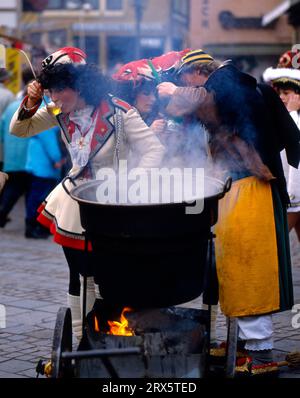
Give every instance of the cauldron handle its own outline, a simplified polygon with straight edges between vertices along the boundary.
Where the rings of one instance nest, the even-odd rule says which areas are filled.
[[[223,197],[231,188],[232,184],[232,177],[228,177],[225,182],[224,187],[222,194]]]
[[[72,184],[76,187],[77,186],[73,178],[69,176],[67,176],[61,181],[63,182],[61,182],[64,189],[66,193],[70,196],[71,196],[70,193],[70,192],[66,186],[65,182],[68,180],[70,180]]]

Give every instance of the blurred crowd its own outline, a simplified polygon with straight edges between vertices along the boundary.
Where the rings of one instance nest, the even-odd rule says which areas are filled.
[[[22,74],[23,80],[23,90],[15,96],[10,90],[5,87],[5,83],[9,81],[10,77],[9,71],[1,70],[0,75],[0,112],[1,120],[0,124],[1,160],[1,170],[7,174],[8,178],[5,187],[0,197],[0,227],[3,228],[10,220],[9,214],[21,196],[25,196],[25,228],[24,233],[26,238],[45,239],[49,236],[49,232],[36,221],[38,208],[48,194],[63,177],[66,173],[66,168],[68,160],[65,150],[61,144],[60,131],[58,127],[52,128],[35,137],[19,139],[10,134],[9,126],[13,115],[20,105],[22,100],[26,93],[28,83],[33,80],[31,69],[25,69]]]

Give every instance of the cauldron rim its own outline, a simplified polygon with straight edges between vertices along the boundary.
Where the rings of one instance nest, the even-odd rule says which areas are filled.
[[[225,181],[218,179],[213,177],[205,176],[205,180],[210,180],[220,185],[220,189],[222,186],[222,190],[212,195],[205,196],[202,198],[194,198],[189,202],[180,202],[158,203],[147,203],[133,204],[119,203],[121,204],[113,203],[106,203],[94,201],[89,200],[81,198],[77,196],[77,192],[89,186],[99,183],[99,180],[94,180],[86,182],[74,187],[70,192],[71,197],[78,203],[83,203],[93,205],[105,206],[113,208],[113,207],[122,208],[132,208],[130,209],[145,207],[164,207],[188,205],[196,201],[197,199],[208,200],[220,199],[224,197],[225,193],[230,190],[232,180],[230,178]]]

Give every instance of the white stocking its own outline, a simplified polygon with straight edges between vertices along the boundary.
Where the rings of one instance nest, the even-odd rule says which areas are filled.
[[[96,297],[95,290],[94,277],[87,277],[87,282],[86,301],[86,315],[91,311],[94,305]],[[80,275],[80,283],[81,287],[80,291],[81,303],[81,313],[83,310],[83,293],[84,281],[84,277]]]
[[[80,341],[82,336],[82,326],[81,313],[80,296],[76,296],[68,294],[67,295],[67,304],[70,309],[71,309],[72,321],[72,326],[73,332],[76,337],[78,341]]]

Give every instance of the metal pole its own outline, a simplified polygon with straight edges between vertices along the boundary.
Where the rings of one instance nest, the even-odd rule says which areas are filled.
[[[80,42],[80,47],[85,53],[86,49],[86,43],[85,26],[84,24],[88,15],[89,11],[93,10],[92,9],[92,7],[90,3],[85,0],[81,0],[81,5],[79,21],[80,29],[80,39],[79,44]]]
[[[84,23],[84,10],[82,7],[79,11],[79,30],[80,28],[79,37],[79,45],[80,49],[84,51],[85,53],[85,40]]]
[[[140,59],[141,57],[141,50],[140,46],[141,34],[141,24],[143,9],[142,0],[134,0],[134,4],[136,20],[136,38],[135,55],[136,59]]]
[[[237,318],[234,318],[228,317],[228,328],[227,343],[226,368],[225,375],[226,373],[226,378],[234,378],[235,374],[236,359],[237,351],[238,328],[238,325]]]
[[[22,20],[23,8],[21,2],[18,1],[17,3],[16,10],[16,19],[17,21],[16,34],[19,40],[20,38],[21,40],[21,26]]]
[[[88,273],[84,272],[83,279],[83,295],[82,314],[82,335],[84,335],[86,319],[86,312],[87,292],[87,274]],[[88,243],[89,243],[87,234],[85,232],[84,249],[84,250],[86,258],[86,264],[88,264],[89,260],[89,256]]]
[[[209,375],[210,367],[210,351],[211,343],[210,345],[211,337],[211,307],[212,309],[211,302],[211,298],[209,298],[208,310],[207,331],[207,350],[206,355],[207,353],[206,367],[205,371],[207,376]],[[209,246],[208,273],[208,280],[207,287],[209,291],[210,291],[212,279],[212,272],[213,250],[213,242],[214,234],[210,231],[209,242],[208,241]]]
[[[62,352],[61,357],[64,359],[77,359],[96,358],[111,357],[115,357],[129,355],[137,355],[142,354],[141,348],[137,347],[126,347],[128,348],[106,349],[94,349],[82,351]]]

